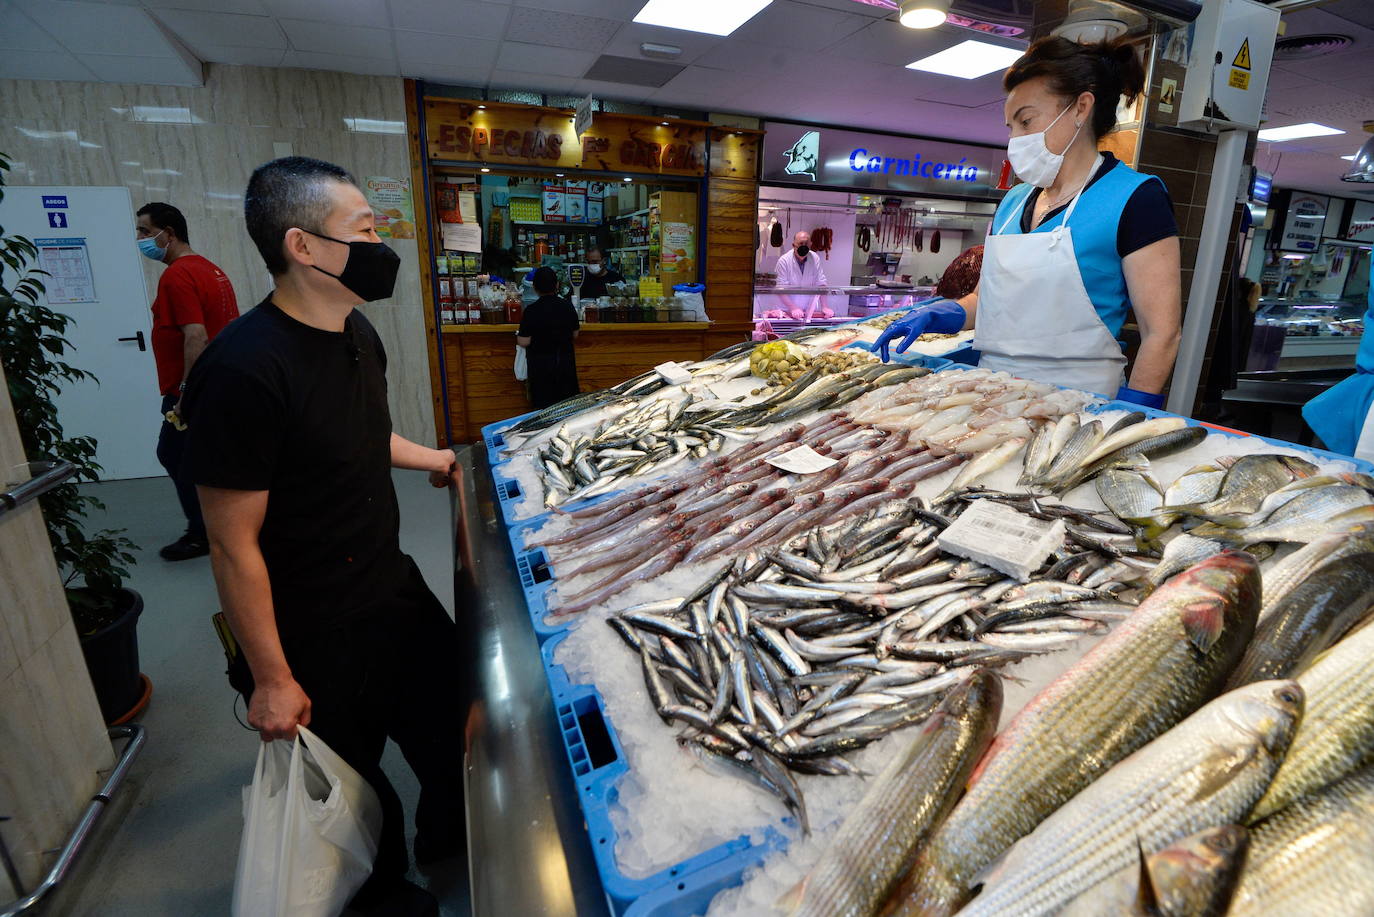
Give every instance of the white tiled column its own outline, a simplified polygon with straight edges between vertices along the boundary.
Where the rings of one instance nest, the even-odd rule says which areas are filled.
[[[0,516],[0,814],[9,817],[0,828],[27,890],[34,888],[53,861],[44,851],[59,847],[99,784],[98,771],[113,765],[113,756],[84,661],[37,503]],[[9,481],[8,470],[25,462],[4,378],[0,370],[0,472]],[[0,905],[16,897],[0,870]]]

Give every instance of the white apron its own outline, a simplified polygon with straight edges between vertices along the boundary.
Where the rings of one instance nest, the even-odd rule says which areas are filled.
[[[1047,232],[1002,234],[1008,225],[1021,218],[1024,201],[985,242],[973,346],[983,353],[979,366],[1025,378],[1113,397],[1122,383],[1125,358],[1119,345],[1100,318],[1087,293],[1077,264],[1068,223],[1086,187],[1086,181],[1065,213],[1060,225]],[[1101,156],[1088,175],[1095,175],[1101,163]]]

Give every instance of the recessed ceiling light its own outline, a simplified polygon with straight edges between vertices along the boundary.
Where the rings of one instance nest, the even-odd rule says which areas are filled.
[[[565,177],[565,173],[556,173],[556,177],[560,178]]]
[[[488,173],[491,171],[489,167],[483,167],[479,170],[484,173]]]
[[[663,121],[661,122],[662,126],[670,126],[670,123],[667,121]]]
[[[1290,126],[1263,129],[1258,132],[1258,139],[1270,142],[1279,142],[1312,137],[1337,135],[1344,134],[1345,131],[1319,124],[1309,122]]]
[[[637,23],[722,36],[729,35],[770,4],[773,0],[648,0],[633,20]]]
[[[1022,56],[1022,50],[975,40],[966,40],[958,44],[906,65],[910,69],[953,76],[965,79],[974,79],[993,72],[1005,69]]]
[[[627,176],[623,178],[624,183],[625,182],[631,182],[632,178]]]
[[[934,28],[944,23],[947,19],[951,0],[904,0],[900,5],[899,23],[903,26],[914,29],[925,29]]]
[[[480,104],[476,107],[480,110],[482,110],[486,108],[485,104]]]

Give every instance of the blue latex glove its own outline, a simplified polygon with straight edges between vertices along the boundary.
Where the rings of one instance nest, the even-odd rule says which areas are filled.
[[[1154,409],[1162,409],[1165,404],[1165,398],[1163,394],[1154,394],[1132,389],[1126,386],[1121,386],[1115,396],[1115,400],[1127,402],[1140,405]]]
[[[967,319],[967,313],[956,301],[948,299],[935,299],[916,306],[904,317],[892,323],[869,349],[874,352],[879,352],[884,362],[890,361],[889,344],[898,337],[903,338],[896,351],[903,354],[923,333],[956,333],[962,330]]]

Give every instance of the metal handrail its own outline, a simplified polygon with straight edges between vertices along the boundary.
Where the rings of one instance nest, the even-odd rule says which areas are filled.
[[[5,483],[6,490],[0,493],[0,516],[10,512],[50,491],[75,475],[78,469],[73,463],[64,461],[39,461],[28,463],[27,467],[31,476],[28,480],[21,482]]]
[[[146,741],[145,728],[138,724],[110,727],[108,734],[111,739],[124,738],[128,739],[113,770],[99,791],[91,799],[44,879],[35,890],[9,905],[0,913],[0,917],[17,917],[31,910],[68,876],[82,848],[115,792],[125,779],[134,759]]]

